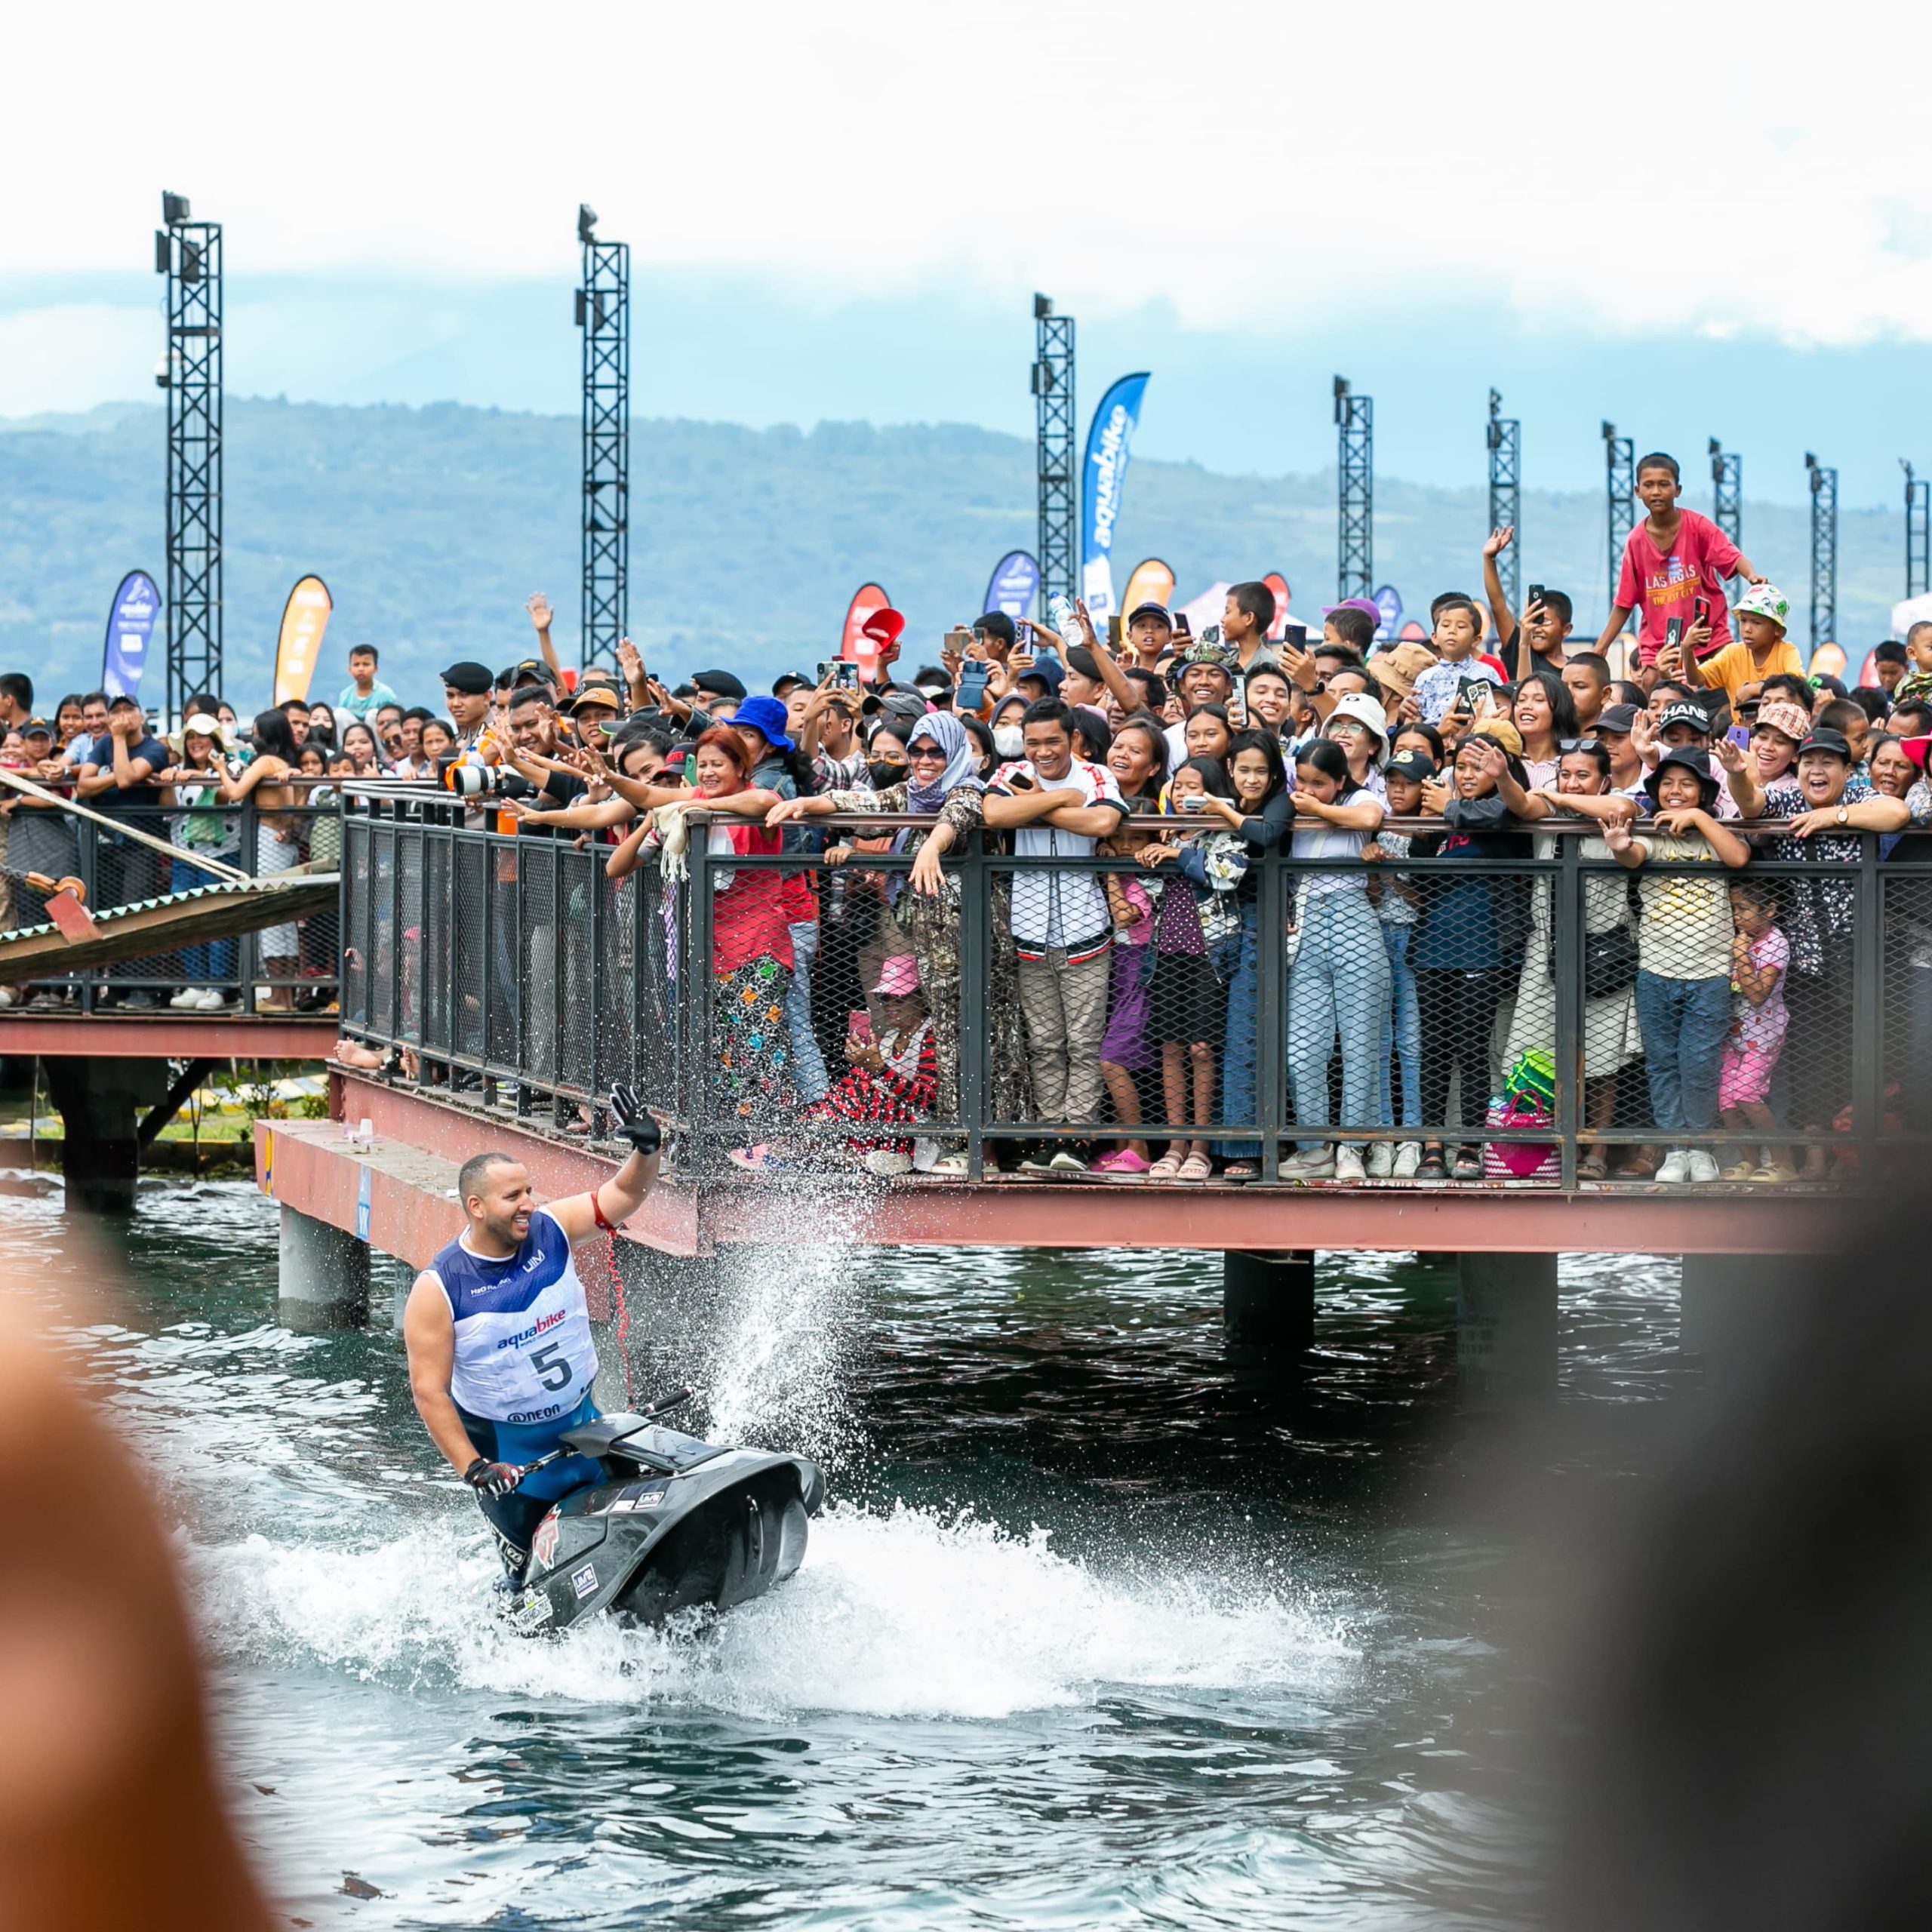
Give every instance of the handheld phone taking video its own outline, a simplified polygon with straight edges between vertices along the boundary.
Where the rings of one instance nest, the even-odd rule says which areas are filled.
[[[1298,651],[1306,649],[1309,631],[1306,624],[1291,621],[1286,624],[1284,629],[1285,641]]]
[[[1117,650],[1122,643],[1124,637],[1124,627],[1122,617],[1119,613],[1109,614],[1107,621],[1107,641],[1109,647]]]
[[[1726,733],[1730,742],[1742,749],[1749,749],[1750,743],[1751,734],[1749,727],[1742,724],[1733,724]]]
[[[1222,641],[1222,627],[1219,623],[1214,623],[1204,626],[1199,641],[1205,644],[1218,645]]]
[[[1192,634],[1190,621],[1186,612],[1176,612],[1174,617],[1173,630],[1176,638],[1191,637]]]
[[[1666,621],[1665,643],[1670,647],[1681,647],[1684,628],[1684,621],[1681,617],[1673,617]]]
[[[1546,598],[1546,586],[1539,583],[1528,586],[1527,608],[1543,603]]]
[[[834,689],[857,689],[859,666],[854,660],[821,660],[817,667],[819,682],[823,685],[829,677],[831,688]]]
[[[962,664],[955,691],[955,705],[961,710],[976,710],[983,701],[991,667],[983,660],[969,660]]]

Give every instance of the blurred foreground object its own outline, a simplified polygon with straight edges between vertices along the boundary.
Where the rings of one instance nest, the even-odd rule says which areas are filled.
[[[204,1719],[202,1687],[178,1583],[149,1497],[109,1429],[72,1389],[75,1365],[42,1342],[16,1312],[0,1311],[0,1464],[14,1472],[12,1520],[0,1545],[0,1712],[5,1712],[8,1749],[0,1760],[0,1932],[163,1932],[267,1927],[272,1921],[217,1797]]]

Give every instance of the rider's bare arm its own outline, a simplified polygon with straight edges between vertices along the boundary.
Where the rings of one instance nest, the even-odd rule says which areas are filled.
[[[404,1327],[413,1401],[432,1441],[454,1470],[462,1475],[477,1458],[477,1448],[466,1431],[451,1394],[454,1345],[454,1324],[448,1300],[438,1282],[426,1273],[418,1276],[406,1303]]]

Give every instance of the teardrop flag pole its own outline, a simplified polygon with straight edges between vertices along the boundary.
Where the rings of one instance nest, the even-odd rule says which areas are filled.
[[[276,654],[273,703],[278,706],[294,700],[306,701],[332,607],[332,597],[321,577],[311,574],[300,578],[291,590],[283,612]]]

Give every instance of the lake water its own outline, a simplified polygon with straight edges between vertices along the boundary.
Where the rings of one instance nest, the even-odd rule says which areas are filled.
[[[826,1457],[835,1500],[792,1583],[709,1629],[667,1635],[595,1627],[560,1641],[518,1639],[491,1615],[492,1555],[470,1500],[433,1456],[414,1415],[388,1298],[404,1278],[390,1267],[368,1329],[303,1337],[275,1321],[274,1208],[238,1184],[147,1186],[125,1232],[125,1299],[73,1344],[162,1484],[208,1648],[235,1810],[269,1881],[297,1922],[324,1927],[1377,1927],[1528,1923],[1534,1795],[1495,1744],[1507,1730],[1525,1589],[1521,1539],[1471,1468],[1496,1424],[1458,1414],[1454,1375],[1454,1273],[1399,1257],[1324,1255],[1315,1351],[1300,1376],[1231,1367],[1220,1339],[1217,1256],[801,1251],[732,1281],[703,1308],[631,1294],[639,1389],[702,1380],[701,1423]],[[1627,1429],[1678,1382],[1675,1263],[1564,1257],[1561,1364],[1568,1461],[1548,1481],[1617,1477],[1635,1452]],[[54,1258],[62,1219],[57,1189],[32,1187],[5,1203],[8,1220]]]

